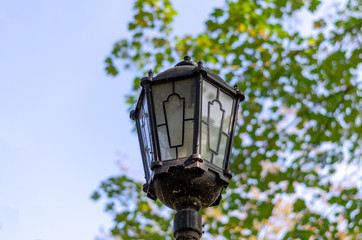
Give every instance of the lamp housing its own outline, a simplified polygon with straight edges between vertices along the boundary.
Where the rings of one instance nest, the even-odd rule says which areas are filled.
[[[135,120],[139,141],[146,181],[143,188],[149,198],[155,200],[159,198],[162,203],[169,207],[178,211],[189,208],[197,211],[210,206],[218,205],[221,199],[222,190],[226,188],[232,175],[229,169],[229,162],[231,154],[239,103],[245,99],[244,95],[239,91],[236,85],[233,89],[219,76],[203,66],[202,60],[197,63],[191,61],[189,56],[185,56],[184,60],[172,68],[160,73],[155,78],[151,70],[141,81],[142,89],[135,110],[131,111],[130,118]]]

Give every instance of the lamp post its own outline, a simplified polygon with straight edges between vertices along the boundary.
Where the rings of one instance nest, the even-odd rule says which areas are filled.
[[[238,91],[237,85],[233,88],[229,87],[224,80],[211,71],[203,67],[202,61],[195,63],[186,55],[183,60],[174,67],[163,72],[154,77],[151,69],[148,75],[141,80],[142,90],[135,109],[130,114],[131,119],[135,120],[138,134],[146,181],[143,188],[149,198],[154,200],[158,199],[165,205],[177,211],[174,217],[174,236],[176,240],[191,239],[201,239],[202,229],[201,215],[197,212],[204,208],[218,205],[221,199],[222,190],[227,187],[231,176],[229,169],[229,164],[239,102],[244,100],[244,95]]]

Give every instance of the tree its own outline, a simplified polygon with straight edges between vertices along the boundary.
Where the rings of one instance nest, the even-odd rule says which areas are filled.
[[[159,72],[162,66],[171,66],[186,54],[204,61],[204,65],[223,76],[231,85],[236,84],[245,93],[246,99],[241,108],[230,169],[234,174],[219,206],[204,211],[204,239],[362,239],[362,188],[361,172],[362,148],[362,88],[361,73],[362,39],[361,33],[362,21],[360,0],[350,0],[335,7],[333,12],[314,19],[312,33],[306,37],[289,25],[302,11],[313,17],[323,6],[320,0],[249,0],[227,0],[222,8],[215,8],[207,20],[204,32],[194,35],[178,36],[171,27],[177,13],[169,0],[134,0],[134,15],[128,26],[133,38],[118,40],[106,61],[107,73],[116,76],[121,68],[147,72],[151,66],[155,72]],[[141,184],[123,174],[106,180],[92,196],[95,200],[102,196],[107,200],[106,209],[114,218],[114,226],[111,230],[112,234],[123,239],[171,239],[171,213],[159,203],[148,200],[141,190]],[[132,106],[136,101],[140,78],[135,77],[134,87],[126,102]],[[343,172],[339,170],[346,165],[348,169],[342,180],[336,181]]]

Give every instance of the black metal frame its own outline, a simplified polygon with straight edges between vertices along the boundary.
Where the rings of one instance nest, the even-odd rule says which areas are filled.
[[[190,69],[177,74],[162,74],[153,78],[153,74],[150,70],[148,77],[144,77],[141,81],[142,90],[135,110],[131,112],[131,118],[136,120],[136,124],[138,133],[146,180],[143,191],[147,192],[150,198],[156,199],[152,184],[154,178],[160,174],[167,173],[170,168],[180,166],[186,168],[198,168],[203,171],[210,170],[217,174],[226,187],[231,177],[229,169],[229,162],[232,150],[232,145],[237,117],[238,106],[240,101],[244,100],[244,95],[238,91],[237,87],[231,88],[218,75],[203,67],[201,60],[196,67],[194,63],[190,64],[186,60],[174,66],[190,65]],[[152,86],[168,82],[172,82],[173,92],[169,97],[173,94],[177,94],[180,99],[182,99],[179,95],[174,92],[174,82],[181,80],[190,78],[194,78],[195,82],[195,92],[194,117],[193,115],[194,125],[193,151],[191,156],[184,158],[177,158],[172,160],[162,161],[157,129],[158,126],[156,122],[155,112],[152,93]],[[200,152],[201,140],[202,108],[202,82],[206,80],[218,88],[217,92],[222,91],[233,97],[233,106],[228,131],[229,136],[225,148],[223,167],[222,169],[211,162],[203,160]],[[143,150],[144,146],[139,122],[139,114],[144,98],[147,98],[149,118],[151,130],[153,148],[154,152],[152,153],[153,159],[150,167]],[[183,111],[183,128],[185,123],[185,105]],[[219,143],[221,141],[222,129],[220,129]],[[153,174],[149,174],[148,169],[151,168]],[[168,126],[167,133],[170,141]],[[167,125],[167,119],[165,115],[166,127]],[[184,128],[182,137],[184,138]]]

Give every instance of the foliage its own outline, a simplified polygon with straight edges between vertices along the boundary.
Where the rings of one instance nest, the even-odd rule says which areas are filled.
[[[234,175],[220,206],[204,210],[205,239],[241,239],[362,239],[361,161],[362,157],[362,84],[361,78],[362,34],[361,3],[357,0],[350,0],[319,18],[315,17],[312,34],[304,37],[291,23],[302,13],[313,17],[323,6],[320,0],[249,0],[227,0],[222,8],[215,8],[205,23],[205,30],[198,35],[178,36],[171,27],[176,13],[169,0],[135,0],[134,5],[134,17],[128,26],[133,38],[117,41],[106,61],[108,74],[118,75],[118,65],[126,69],[131,67],[140,72],[146,72],[151,66],[156,73],[162,68],[170,67],[186,53],[196,60],[203,59],[205,65],[221,75],[231,84],[237,84],[245,93],[246,99],[241,108],[230,169]],[[150,202],[141,191],[141,184],[124,175],[105,180],[92,198],[97,199],[100,192],[109,202],[105,207],[114,217],[113,235],[126,239],[171,239],[170,221],[173,216],[158,202]],[[140,79],[135,77],[133,91],[126,101],[132,105],[135,101]],[[347,165],[347,171],[342,180],[336,181],[343,172],[339,169]]]

